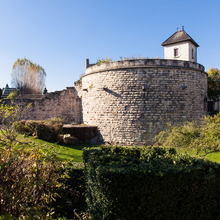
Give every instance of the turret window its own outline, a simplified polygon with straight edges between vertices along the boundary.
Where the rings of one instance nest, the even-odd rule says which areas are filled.
[[[174,51],[174,57],[178,57],[178,48],[175,48]]]

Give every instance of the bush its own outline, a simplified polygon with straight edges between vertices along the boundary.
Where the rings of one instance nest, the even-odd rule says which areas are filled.
[[[13,123],[13,127],[17,132],[22,133],[28,133],[29,135],[33,135],[40,139],[51,142],[56,142],[60,140],[60,133],[62,133],[62,129],[64,122],[63,120],[58,118],[59,119],[53,119],[42,121],[26,120],[18,121]]]
[[[195,150],[195,155],[205,156],[211,153],[220,151],[220,113],[213,116],[208,116],[203,119],[196,121],[191,122],[187,122],[181,126],[171,127],[165,131],[160,132],[158,136],[155,138],[157,142],[154,146],[159,145],[179,148],[183,148],[185,151],[190,150]]]
[[[74,163],[63,169],[59,171],[61,174],[65,172],[64,171],[68,173],[69,178],[60,178],[59,181],[62,185],[63,186],[59,188],[58,187],[56,192],[61,196],[57,197],[55,201],[53,201],[52,206],[54,209],[54,213],[55,211],[54,217],[63,216],[67,217],[68,219],[72,219],[76,217],[75,213],[81,214],[86,213],[87,209],[87,206],[85,198],[85,190],[84,177],[83,170],[84,168],[82,163]]]
[[[0,120],[1,128],[5,127],[6,129],[10,126],[16,121],[17,121],[21,118],[21,114],[22,116],[28,108],[29,110],[30,105],[27,106],[21,110],[17,105],[9,105],[4,103],[0,104]]]
[[[20,120],[22,121],[16,121],[13,123],[13,127],[17,132],[22,133],[28,133],[29,131],[29,130],[25,125],[26,121],[24,120]]]
[[[139,147],[101,147],[99,148],[84,149],[85,177],[87,188],[87,199],[88,207],[91,218],[96,220],[115,219],[140,219],[217,219],[220,214],[220,202],[219,198],[220,194],[220,167],[218,164],[185,155],[177,154],[175,149],[160,147],[141,148]]]
[[[107,63],[112,61],[112,58],[108,58],[106,57],[101,59],[99,58],[98,57],[96,64]]]
[[[13,100],[19,95],[17,91],[13,91],[15,92],[11,92],[7,97],[7,99],[9,99]]]
[[[11,126],[22,112],[17,106],[0,105],[0,114],[2,118],[2,125],[0,131],[0,215],[10,219],[20,217],[18,218],[33,219],[46,219],[46,217],[51,215],[51,210],[50,205],[53,199],[57,196],[56,189],[60,187],[61,183],[57,179],[65,176],[63,172],[61,176],[57,171],[65,164],[58,159],[52,147],[46,146],[39,146],[34,143],[24,142],[20,142],[17,138],[17,134]],[[21,122],[19,128],[22,129],[25,127],[24,122]]]
[[[54,193],[54,189],[62,185],[58,182],[58,175],[57,171],[61,164],[52,149],[47,146],[34,146],[34,144],[22,143],[23,147],[14,141],[14,142],[9,141],[7,145],[0,145],[0,196],[1,200],[0,209],[1,215],[10,214],[16,217],[21,216],[28,216],[35,219],[42,218],[50,211],[49,205],[56,194]]]

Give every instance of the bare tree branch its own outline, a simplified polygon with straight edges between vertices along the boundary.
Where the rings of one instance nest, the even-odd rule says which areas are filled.
[[[44,69],[40,66],[35,63],[33,63],[29,60],[25,58],[23,59],[17,59],[13,65],[12,72],[11,76],[12,78],[11,84],[16,88],[17,88],[20,94],[42,94],[45,87],[45,81],[46,73]]]

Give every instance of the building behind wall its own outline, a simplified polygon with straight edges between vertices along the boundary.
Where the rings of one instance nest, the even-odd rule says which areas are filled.
[[[2,94],[2,98],[4,98],[4,99],[8,97],[9,94],[15,91],[17,91],[17,89],[15,88],[9,88],[8,84],[7,83],[4,89],[3,87]]]
[[[181,29],[183,30],[178,31],[178,28],[176,32],[165,41],[161,44],[164,48],[164,58],[167,59],[182,60],[194,62],[197,62],[197,47],[199,47],[199,46],[184,30],[184,28]]]

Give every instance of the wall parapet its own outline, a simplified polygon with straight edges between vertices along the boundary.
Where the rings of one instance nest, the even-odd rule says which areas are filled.
[[[193,69],[198,71],[204,72],[205,69],[203,65],[194,62],[179,60],[159,59],[138,59],[128,60],[116,61],[105,63],[95,65],[93,64],[89,64],[88,58],[86,67],[87,66],[85,75],[83,77],[86,75],[98,72],[101,72],[111,70],[123,69],[130,68],[128,69],[135,68],[148,68],[146,67],[153,68],[157,67],[155,68],[161,67],[166,68],[178,68]]]

